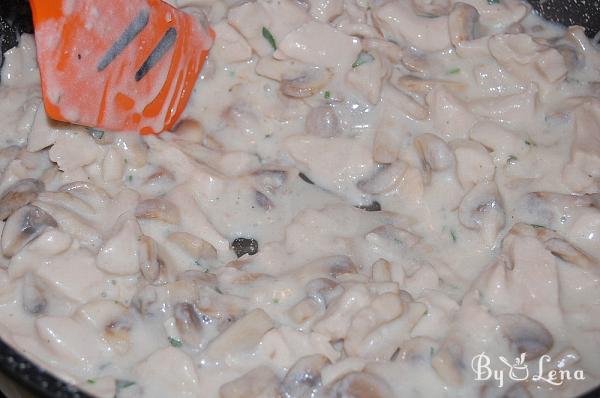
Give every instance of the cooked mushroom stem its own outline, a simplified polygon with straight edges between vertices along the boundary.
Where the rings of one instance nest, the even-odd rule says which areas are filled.
[[[287,398],[300,398],[309,397],[313,395],[315,389],[321,385],[321,369],[325,366],[332,363],[328,358],[320,354],[306,356],[299,359],[289,370],[282,382],[282,391]]]
[[[2,232],[1,241],[2,250],[4,255],[9,258],[13,256],[23,248],[27,244],[41,235],[47,227],[57,227],[57,223],[55,219],[39,207],[31,205],[28,205],[14,212],[7,220]]]
[[[500,326],[501,331],[510,342],[516,353],[525,353],[528,360],[533,360],[538,358],[548,352],[552,347],[554,343],[553,337],[543,324],[523,314],[502,314],[496,317]]]
[[[451,43],[456,47],[460,45],[463,41],[468,41],[476,39],[479,33],[479,14],[476,8],[468,4],[460,2],[454,3],[454,5],[449,15],[448,24]]]
[[[39,193],[45,190],[44,183],[38,180],[30,178],[26,178],[17,182],[8,188],[0,199],[0,220],[6,220],[14,211],[33,202],[37,197]]]

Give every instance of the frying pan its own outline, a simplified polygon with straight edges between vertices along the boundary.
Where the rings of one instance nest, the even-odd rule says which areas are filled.
[[[0,341],[0,370],[25,389],[37,397],[52,398],[92,398],[91,396],[64,382],[33,363],[1,340]],[[566,25],[580,25],[586,27],[586,34],[591,37],[595,37],[600,31],[600,0],[529,0],[535,10],[548,19]],[[0,45],[2,52],[16,45],[16,38],[1,33],[10,29],[16,34],[33,32],[29,8],[25,0],[0,0]],[[600,385],[591,391],[578,398],[600,398]],[[6,20],[10,20],[11,27],[3,26]]]

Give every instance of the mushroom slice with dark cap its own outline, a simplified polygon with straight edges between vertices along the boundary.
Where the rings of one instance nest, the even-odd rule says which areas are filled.
[[[28,205],[18,210],[11,215],[6,222],[1,237],[1,245],[3,253],[6,257],[12,257],[26,245],[41,235],[47,227],[57,227],[57,223],[55,219],[39,207],[31,205]]]

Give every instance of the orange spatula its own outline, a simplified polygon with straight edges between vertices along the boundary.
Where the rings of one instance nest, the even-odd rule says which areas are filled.
[[[53,119],[114,131],[137,131],[143,134],[157,133],[172,128],[183,111],[207,56],[214,34],[210,28],[202,26],[195,18],[160,0],[30,0],[34,19],[37,54],[42,80],[42,88],[46,112]]]

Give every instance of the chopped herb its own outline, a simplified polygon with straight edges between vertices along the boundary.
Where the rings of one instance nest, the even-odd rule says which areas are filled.
[[[117,391],[127,388],[137,383],[127,380],[121,379],[117,379],[115,382],[116,387]]]
[[[366,63],[372,62],[375,58],[373,56],[366,52],[361,52],[358,56],[357,58],[352,65],[352,68],[356,68]]]
[[[433,357],[435,352],[435,351],[434,347],[430,347],[430,357]]]
[[[133,178],[133,176],[132,175],[128,175],[128,177],[127,177],[129,182],[132,182]]]
[[[124,160],[125,165],[126,164],[128,163],[128,159],[126,157]]]
[[[263,26],[262,29],[262,36],[267,40],[274,50],[278,49],[274,38],[272,34],[267,28]]]
[[[510,155],[507,160],[507,164],[512,165],[516,164],[516,163],[518,159],[516,156]]]
[[[331,97],[331,92],[329,91],[325,91],[324,94],[324,98],[326,99],[330,99]]]
[[[534,228],[547,228],[543,226],[542,225],[534,224],[533,224],[529,224]]]
[[[525,141],[524,141],[526,145],[531,146],[535,146],[535,144],[533,142],[526,139]]]
[[[277,298],[275,298],[275,300],[274,298],[272,302],[275,304],[277,304],[281,301]]]
[[[92,379],[88,379],[87,382],[89,384],[95,384],[96,382],[96,381]]]
[[[98,140],[102,139],[105,133],[104,131],[98,129],[92,128],[88,128],[88,132],[92,138]]]
[[[456,242],[457,240],[457,239],[456,235],[454,231],[450,231],[450,235],[453,242]]]
[[[200,260],[197,259],[195,260],[194,261],[194,265],[195,265],[199,267],[203,265],[201,263]]]
[[[220,294],[223,294],[222,290],[217,286],[216,288],[215,286],[215,291]]]
[[[455,68],[453,68],[447,71],[447,74],[452,75],[460,73],[461,69],[457,67]]]
[[[182,342],[179,340],[169,336],[168,338],[170,345],[177,348],[182,346]]]
[[[500,0],[487,0],[488,4],[491,5],[499,4],[500,2]]]

